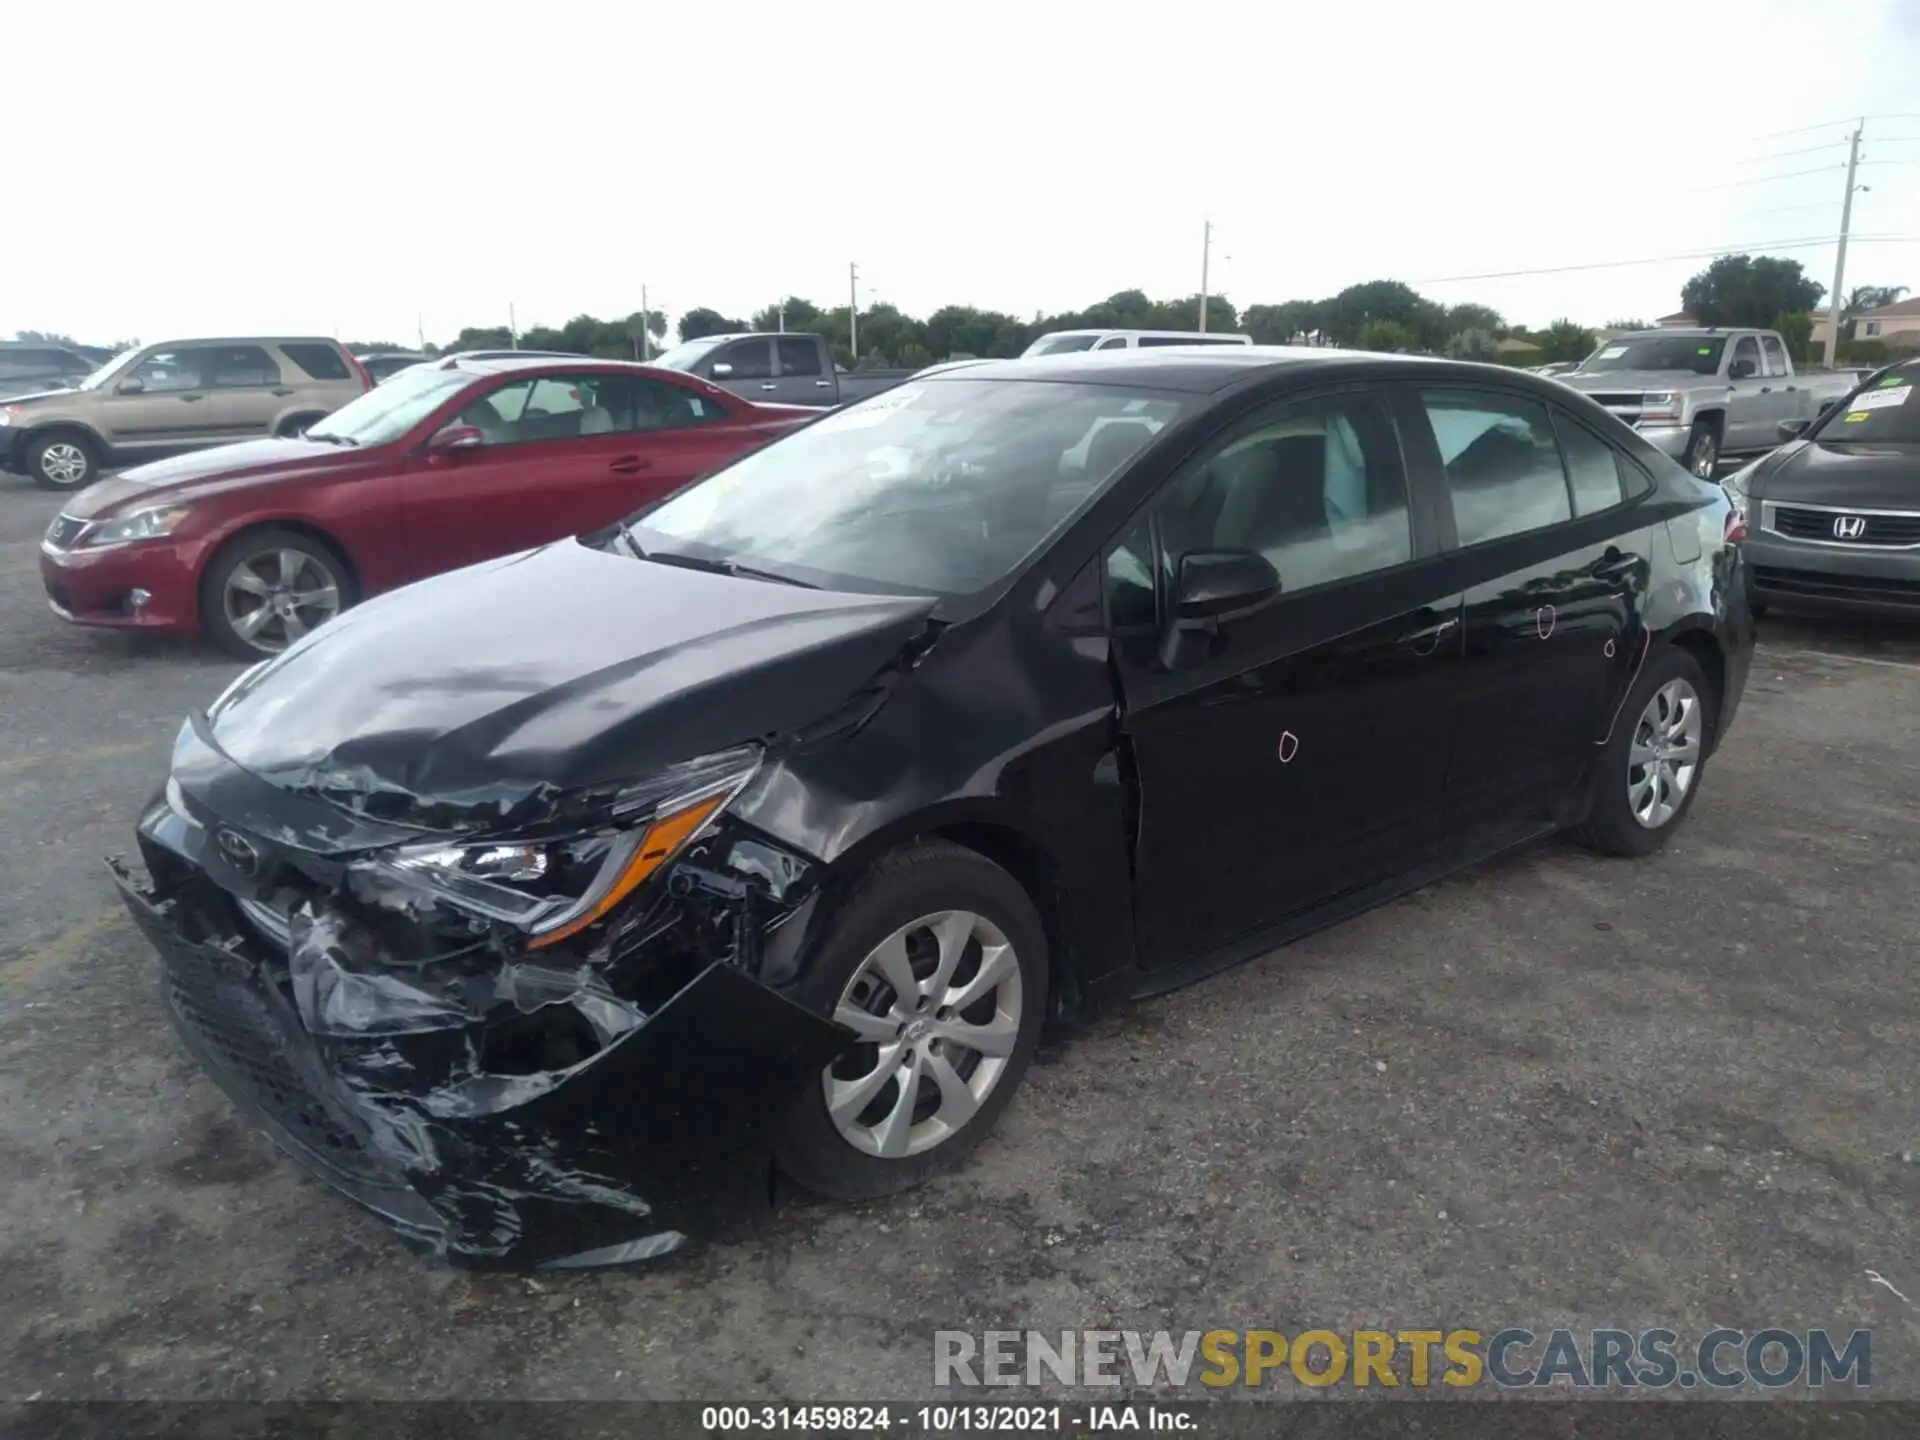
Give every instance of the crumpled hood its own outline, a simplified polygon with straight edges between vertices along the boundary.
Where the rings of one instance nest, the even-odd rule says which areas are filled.
[[[434,825],[472,828],[500,820],[532,795],[640,781],[670,763],[792,730],[820,718],[872,680],[922,630],[935,599],[830,592],[671,567],[569,540],[426,580],[350,610],[247,677],[210,717],[213,740],[237,764],[275,784],[328,797],[379,818]]]
[[[236,488],[275,482],[325,471],[347,471],[364,466],[370,453],[303,439],[272,438],[216,446],[132,467],[86,488],[63,508],[65,513],[83,519],[99,518],[110,513],[169,503],[183,503]]]

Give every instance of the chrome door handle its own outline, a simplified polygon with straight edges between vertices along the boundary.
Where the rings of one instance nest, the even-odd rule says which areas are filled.
[[[821,379],[814,382],[816,388],[831,388],[831,382],[825,379]]]

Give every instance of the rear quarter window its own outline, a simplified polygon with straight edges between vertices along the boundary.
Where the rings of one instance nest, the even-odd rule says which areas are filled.
[[[289,343],[279,346],[283,353],[309,378],[326,381],[342,381],[354,378],[344,358],[337,349],[321,343]]]

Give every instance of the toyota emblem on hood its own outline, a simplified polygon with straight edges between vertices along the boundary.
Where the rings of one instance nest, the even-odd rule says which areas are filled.
[[[256,845],[242,834],[229,828],[222,828],[216,834],[216,845],[223,859],[236,871],[242,875],[251,878],[257,876],[261,862],[261,853]]]

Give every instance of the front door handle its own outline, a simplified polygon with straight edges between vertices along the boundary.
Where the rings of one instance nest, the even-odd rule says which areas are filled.
[[[1759,393],[1764,394],[1768,394],[1772,393],[1772,387],[1762,386]]]
[[[774,383],[764,383],[759,388],[764,392],[769,392],[774,391],[779,387]]]
[[[637,456],[625,456],[612,461],[608,467],[611,472],[619,474],[634,474],[651,467],[651,460]]]
[[[272,389],[271,393],[277,397],[285,397],[294,393],[292,387],[280,387]]]
[[[819,379],[814,382],[816,388],[831,388],[833,382],[823,379]]]
[[[183,402],[196,402],[201,400],[205,397],[200,394],[187,393],[179,395],[179,399]]]

